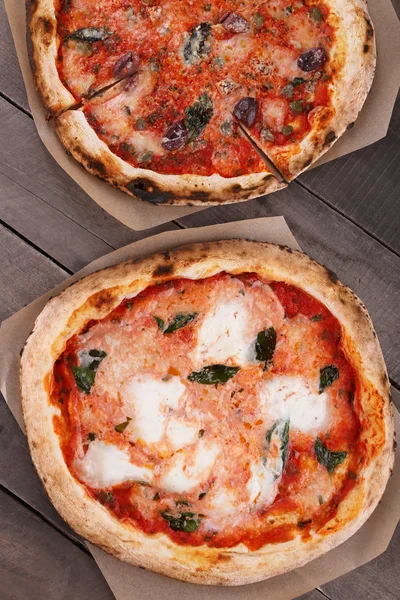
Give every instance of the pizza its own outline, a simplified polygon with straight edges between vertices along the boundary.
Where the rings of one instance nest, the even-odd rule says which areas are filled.
[[[253,198],[282,188],[317,160],[355,121],[371,86],[375,65],[375,39],[365,0],[230,0],[179,0],[31,0],[28,12],[31,57],[37,85],[56,130],[67,151],[90,172],[131,195],[158,204],[202,205],[226,203]]]
[[[343,542],[358,530],[379,503],[392,469],[394,457],[394,429],[387,374],[376,335],[364,304],[330,272],[300,252],[277,245],[239,240],[193,244],[142,259],[132,260],[89,275],[50,300],[38,318],[21,356],[21,383],[23,412],[32,459],[52,502],[64,519],[82,536],[123,561],[193,583],[233,585],[252,583],[297,568]]]

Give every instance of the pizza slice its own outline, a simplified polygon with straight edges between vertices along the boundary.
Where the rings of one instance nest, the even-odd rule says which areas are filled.
[[[186,54],[192,61],[185,61],[184,53],[167,51],[158,54],[157,63],[152,59],[140,65],[137,73],[113,86],[102,94],[84,101],[81,109],[68,111],[56,118],[56,128],[65,146],[92,172],[133,195],[159,203],[180,202],[198,204],[210,201],[223,201],[228,194],[232,201],[267,193],[282,187],[249,142],[240,134],[238,124],[214,87],[207,67],[192,44]],[[186,48],[187,32],[173,42],[177,47]]]
[[[373,42],[367,42],[374,35],[366,15],[362,19],[362,8],[358,1],[350,1],[345,14],[341,9],[341,4],[335,0],[326,3],[306,0],[289,4],[284,0],[275,0],[258,6],[256,11],[248,8],[225,16],[221,23],[213,28],[210,68],[214,82],[235,117],[288,181],[293,179],[324,153],[349,125],[353,123],[371,85],[375,55]],[[361,70],[366,73],[365,77],[358,77]]]

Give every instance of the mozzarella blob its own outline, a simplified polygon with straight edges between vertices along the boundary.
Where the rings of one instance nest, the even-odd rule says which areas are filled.
[[[98,440],[89,443],[89,447],[83,459],[79,459],[75,461],[75,468],[80,478],[87,484],[95,488],[102,488],[118,484],[128,480],[152,482],[153,475],[152,470],[144,467],[138,466],[130,462],[130,458],[128,453],[111,444],[106,444]]]
[[[208,479],[210,475],[220,451],[219,445],[213,443],[206,445],[204,441],[200,441],[195,451],[192,449],[188,452],[179,452],[174,455],[165,469],[161,478],[161,485],[166,491],[179,493],[188,492]]]
[[[167,412],[169,408],[177,408],[180,400],[185,393],[186,389],[184,385],[178,377],[173,377],[167,381],[163,381],[147,375],[132,377],[121,389],[121,396],[123,400],[126,414],[132,418],[129,428],[132,432],[133,439],[140,440],[146,444],[157,443],[163,438],[166,422]]]
[[[327,393],[319,393],[312,390],[303,378],[294,376],[280,376],[272,379],[262,384],[259,394],[261,410],[272,424],[279,419],[290,420],[290,429],[309,434],[316,434],[326,429],[329,423],[330,418]]]

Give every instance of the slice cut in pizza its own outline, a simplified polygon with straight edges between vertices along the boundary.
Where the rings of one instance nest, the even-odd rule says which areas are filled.
[[[393,426],[388,379],[378,341],[365,307],[332,273],[299,252],[269,244],[233,240],[182,247],[138,261],[129,261],[85,277],[48,302],[40,316],[22,354],[21,383],[24,418],[33,461],[56,509],[79,534],[121,559],[192,583],[238,585],[259,581],[301,566],[341,543],[358,530],[379,503],[393,465]]]
[[[303,0],[290,3],[285,0],[262,1],[226,0],[210,3],[194,1],[127,0],[70,0],[62,2],[39,0],[32,4],[29,19],[32,56],[37,85],[45,105],[66,148],[90,171],[130,194],[156,203],[179,204],[205,204],[226,203],[251,198],[280,189],[315,162],[355,121],[371,86],[375,64],[374,34],[364,0]],[[191,130],[188,116],[205,93],[213,105],[213,118],[209,118],[211,103],[204,107],[202,121]],[[136,123],[145,124],[145,128],[137,132]],[[157,119],[153,124],[145,120],[149,117]]]

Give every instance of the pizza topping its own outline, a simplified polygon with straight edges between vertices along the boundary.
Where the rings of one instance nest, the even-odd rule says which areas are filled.
[[[186,124],[185,120],[182,120],[175,123],[171,126],[167,130],[162,139],[161,143],[164,148],[169,151],[176,150],[184,146],[188,142],[189,136],[189,131]]]
[[[209,55],[210,49],[210,45],[208,41],[211,31],[211,24],[204,22],[195,26],[190,32],[189,36],[184,45],[183,52],[184,62],[187,64],[197,64],[201,62],[205,56]]]
[[[320,375],[319,392],[322,393],[325,389],[333,384],[339,377],[339,371],[336,366],[332,365],[328,365],[320,370]]]
[[[92,43],[99,41],[103,41],[109,38],[114,33],[107,28],[86,27],[77,30],[66,36],[63,40],[75,40]]]
[[[128,92],[137,87],[139,78],[138,73],[134,73],[133,75],[126,79],[124,83],[123,90]]]
[[[250,25],[248,21],[242,16],[236,13],[230,13],[223,18],[221,22],[223,26],[226,30],[237,34],[242,33],[246,33],[250,31]]]
[[[320,9],[316,6],[315,6],[311,8],[310,12],[310,16],[313,21],[318,22],[322,21],[323,20],[323,16]]]
[[[194,104],[186,108],[186,116],[185,123],[189,133],[189,140],[192,141],[196,139],[202,132],[210,120],[213,114],[213,104],[209,94],[204,92]]]
[[[326,467],[331,477],[336,467],[342,463],[347,457],[347,452],[345,451],[334,452],[329,450],[323,443],[320,438],[317,438],[315,442],[314,448],[317,459],[319,463]]]
[[[163,331],[164,334],[170,334],[179,329],[185,326],[192,321],[197,317],[198,313],[194,313],[188,314],[181,313],[176,315],[169,324]]]
[[[170,528],[176,531],[183,531],[189,533],[193,532],[197,530],[201,522],[202,517],[197,516],[193,513],[189,512],[182,512],[178,517],[171,515],[166,512],[162,512],[161,514],[164,519],[168,521]]]
[[[267,368],[272,359],[275,350],[276,342],[276,332],[273,326],[267,329],[260,332],[257,336],[256,344],[255,348],[256,356],[256,360],[260,361],[265,362],[265,368]]]
[[[188,377],[189,381],[195,382],[203,384],[212,385],[220,383],[225,383],[235,376],[238,371],[239,371],[239,367],[230,367],[225,365],[217,364],[203,367],[200,371],[193,371]]]
[[[312,48],[301,54],[298,59],[297,63],[300,69],[304,71],[309,72],[314,71],[322,67],[327,60],[328,57],[325,48],[321,47],[316,48]]]
[[[80,366],[73,366],[72,368],[76,384],[79,389],[87,394],[89,394],[94,383],[97,370],[101,362],[107,355],[104,351],[93,349],[88,352],[81,353],[80,358],[81,362]]]
[[[129,423],[132,419],[129,417],[127,417],[127,420],[123,422],[116,425],[114,429],[119,433],[123,433],[129,424]]]
[[[252,127],[256,119],[257,114],[259,106],[258,102],[255,98],[251,97],[244,97],[239,100],[236,104],[233,109],[233,115],[247,127]]]
[[[138,55],[131,51],[130,51],[118,59],[115,64],[113,69],[113,73],[116,78],[123,78],[134,75],[138,71],[139,65],[139,59]]]
[[[151,469],[133,464],[130,460],[129,454],[114,445],[105,443],[99,440],[95,440],[89,444],[88,450],[84,456],[76,460],[74,465],[80,479],[89,485],[95,488],[100,488],[112,486],[129,480],[151,482],[153,477],[153,473]]]

